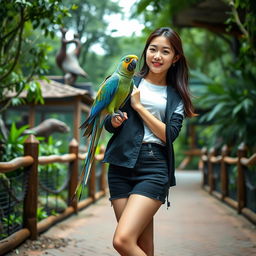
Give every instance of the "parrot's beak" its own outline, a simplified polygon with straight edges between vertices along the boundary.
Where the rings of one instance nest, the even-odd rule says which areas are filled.
[[[136,67],[137,61],[136,59],[133,59],[131,63],[129,64],[127,69],[129,69],[127,70],[131,72],[134,71]]]

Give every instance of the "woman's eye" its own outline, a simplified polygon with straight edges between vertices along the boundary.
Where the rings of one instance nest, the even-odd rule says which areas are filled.
[[[163,52],[165,55],[169,54],[169,51],[165,51]]]
[[[149,48],[150,51],[153,52],[155,51],[155,48]]]

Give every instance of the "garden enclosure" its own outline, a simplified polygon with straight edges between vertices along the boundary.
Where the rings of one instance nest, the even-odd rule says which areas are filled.
[[[1,221],[0,228],[1,232],[0,249],[0,255],[9,251],[28,238],[36,239],[39,233],[44,231],[55,223],[87,206],[105,194],[106,190],[105,174],[106,170],[106,164],[101,163],[104,153],[104,149],[101,149],[99,154],[96,155],[92,167],[90,179],[80,202],[70,200],[76,188],[79,174],[79,166],[86,156],[86,152],[82,154],[78,152],[78,142],[74,139],[70,142],[69,149],[69,153],[62,155],[38,156],[39,141],[31,134],[26,141],[24,147],[24,156],[12,160],[8,162],[0,162],[0,215]]]

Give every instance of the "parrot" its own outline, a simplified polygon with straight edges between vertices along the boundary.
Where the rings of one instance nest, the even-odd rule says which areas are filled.
[[[97,93],[88,117],[85,121],[80,127],[81,129],[85,129],[83,136],[90,137],[90,141],[86,158],[85,163],[80,176],[77,187],[73,196],[72,200],[76,197],[80,200],[82,193],[84,188],[87,183],[90,172],[90,170],[94,157],[96,149],[104,124],[105,117],[109,114],[118,115],[124,116],[120,109],[126,102],[129,98],[134,88],[133,77],[137,63],[138,59],[137,55],[127,55],[122,57],[120,61],[117,66],[116,70],[102,82]]]

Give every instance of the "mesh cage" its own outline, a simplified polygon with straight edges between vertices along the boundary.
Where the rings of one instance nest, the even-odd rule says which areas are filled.
[[[237,167],[238,166],[234,165],[227,164],[227,168],[228,182],[228,196],[234,200],[237,201],[237,175],[238,175],[237,171]]]
[[[23,210],[24,200],[27,189],[28,176],[28,172],[21,168],[20,169],[6,174],[2,173],[0,175],[0,239],[3,239],[23,228]]]
[[[213,169],[214,185],[214,190],[221,193],[221,164],[219,163],[214,163],[213,165]]]
[[[245,203],[247,208],[251,209],[252,211],[256,213],[256,166],[252,166],[248,168],[245,168],[245,186],[246,192],[245,190],[246,196],[246,201]]]
[[[38,221],[39,221],[51,215],[55,215],[55,214],[63,212],[67,208],[68,202],[68,185],[70,181],[70,171],[67,164],[52,163],[54,164],[50,164],[39,166],[39,171],[38,175],[39,179],[39,185],[38,208]]]

